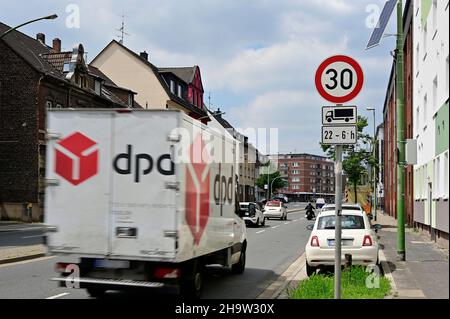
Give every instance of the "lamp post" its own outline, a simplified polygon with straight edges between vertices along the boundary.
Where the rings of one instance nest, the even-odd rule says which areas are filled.
[[[372,170],[373,188],[373,214],[375,222],[377,219],[377,210],[376,212],[377,206],[376,208],[377,202],[377,188],[376,190],[377,185],[376,180],[376,175],[375,177],[376,172],[375,165],[372,165],[371,172]],[[371,107],[366,107],[367,111],[372,111],[373,113],[373,124],[374,130],[372,146],[373,157],[375,160],[376,154],[376,125],[375,108]]]
[[[52,15],[45,16],[40,18],[34,19],[21,24],[8,30],[2,34],[0,35],[0,39],[1,39],[9,33],[21,27],[38,21],[43,20],[52,20],[57,18],[58,17],[56,14],[52,14]]]
[[[279,176],[275,178],[271,181],[269,189],[269,197],[270,197],[273,184],[274,181],[280,178],[282,178],[282,176]]]

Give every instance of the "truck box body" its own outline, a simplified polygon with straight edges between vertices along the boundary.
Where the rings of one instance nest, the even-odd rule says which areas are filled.
[[[46,190],[45,204],[46,224],[56,227],[56,232],[50,235],[48,240],[49,250],[56,254],[94,258],[153,261],[177,263],[233,247],[245,240],[245,225],[236,222],[235,206],[237,163],[229,158],[230,153],[236,156],[237,142],[210,130],[204,125],[177,111],[135,111],[125,112],[118,110],[49,110],[47,118],[48,134],[46,175],[49,185]],[[208,162],[208,151],[212,146],[215,156],[228,153],[228,160]]]

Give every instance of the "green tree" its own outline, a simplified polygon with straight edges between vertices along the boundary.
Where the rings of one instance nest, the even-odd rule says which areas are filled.
[[[343,145],[343,169],[347,176],[349,181],[354,187],[355,202],[357,198],[357,186],[359,183],[363,174],[367,169],[368,166],[372,167],[375,173],[378,168],[377,161],[372,152],[367,150],[367,146],[372,144],[373,139],[370,135],[363,132],[368,125],[367,117],[358,116],[357,127],[357,144],[351,145]],[[322,150],[326,153],[328,157],[334,160],[335,158],[335,150],[334,146],[321,144]]]
[[[276,171],[277,172],[269,173],[261,173],[256,181],[256,184],[259,188],[264,189],[264,186],[267,185],[270,187],[270,192],[273,193],[277,190],[283,188],[287,186],[287,182],[282,178],[280,172]],[[270,198],[270,193],[269,196]]]

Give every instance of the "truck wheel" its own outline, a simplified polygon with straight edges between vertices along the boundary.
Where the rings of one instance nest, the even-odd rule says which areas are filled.
[[[239,260],[239,262],[233,265],[232,266],[231,270],[233,274],[241,274],[243,273],[245,269],[246,258],[246,254],[245,247],[241,252]]]
[[[106,291],[105,289],[99,288],[98,288],[91,287],[86,289],[89,295],[94,298],[99,298],[103,297]]]
[[[192,266],[186,268],[186,274],[182,277],[181,284],[181,295],[186,298],[192,298],[197,299],[201,297],[203,286],[203,268],[200,262],[196,261]]]
[[[306,268],[307,276],[310,277],[316,273],[316,269],[318,268],[310,266],[306,261]]]

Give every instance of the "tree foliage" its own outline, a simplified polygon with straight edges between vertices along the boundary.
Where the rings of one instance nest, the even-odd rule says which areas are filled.
[[[366,150],[368,145],[372,146],[373,139],[370,135],[363,132],[368,125],[367,117],[358,116],[357,127],[357,144],[351,145],[343,145],[343,169],[347,176],[349,182],[353,185],[355,194],[355,202],[357,197],[357,192],[356,188],[360,181],[363,174],[368,168],[369,166],[374,168],[376,173],[378,166],[377,161],[372,152]],[[330,145],[325,145],[320,143],[323,151],[326,153],[329,158],[335,160],[335,147]]]
[[[276,171],[276,172],[264,174],[264,173],[260,174],[260,175],[256,181],[256,185],[263,190],[265,185],[269,185],[271,193],[273,193],[277,191],[275,190],[281,189],[287,186],[287,182],[282,178],[280,172]]]

